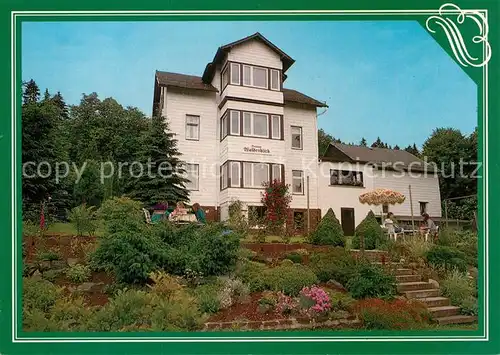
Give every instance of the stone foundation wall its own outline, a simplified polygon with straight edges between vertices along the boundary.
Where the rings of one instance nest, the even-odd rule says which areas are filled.
[[[313,329],[317,328],[334,329],[359,328],[362,322],[354,317],[350,319],[329,320],[321,322],[312,320],[308,318],[293,318],[277,320],[257,321],[244,321],[222,322],[211,322],[205,323],[204,331],[233,330],[277,330],[300,329]]]

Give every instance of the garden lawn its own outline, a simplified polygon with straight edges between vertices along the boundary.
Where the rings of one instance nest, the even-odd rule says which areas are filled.
[[[47,229],[46,234],[53,234],[62,235],[73,236],[77,235],[77,232],[75,226],[71,223],[57,222],[55,223],[49,224]],[[103,226],[99,226],[96,230],[95,232],[95,236],[102,236],[104,232],[104,230]]]

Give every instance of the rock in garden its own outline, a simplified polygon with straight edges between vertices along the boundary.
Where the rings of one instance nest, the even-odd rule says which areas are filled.
[[[344,290],[345,292],[345,290],[344,286],[335,280],[332,279],[327,282],[328,285],[332,286],[337,289]]]
[[[83,283],[77,287],[77,291],[84,292],[89,292],[93,289],[92,288],[96,286],[96,284],[92,282],[85,282]]]
[[[42,275],[39,270],[37,270],[32,274],[31,278],[32,277],[33,279],[40,280],[42,279]]]
[[[68,266],[70,266],[70,267],[75,265],[78,264],[79,260],[80,259],[74,258],[68,258],[67,261]]]
[[[431,288],[437,289],[441,288],[440,287],[439,283],[435,280],[434,279],[430,279],[428,280],[429,284],[433,287]]]
[[[66,261],[56,260],[57,261],[52,261],[51,269],[63,269],[67,267],[67,265]]]

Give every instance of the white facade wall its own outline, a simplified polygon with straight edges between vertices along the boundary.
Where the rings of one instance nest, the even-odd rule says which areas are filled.
[[[319,162],[319,187],[318,191],[319,199],[319,205],[321,210],[322,216],[325,215],[329,208],[332,208],[337,218],[341,221],[341,208],[354,208],[355,227],[366,217],[367,213],[371,210],[375,213],[380,213],[380,207],[363,204],[359,203],[359,196],[364,193],[373,190],[374,186],[372,167],[364,165],[358,166],[348,163],[326,162]],[[364,187],[333,185],[330,186],[330,169],[339,170],[359,171],[363,172]]]
[[[215,103],[216,97],[216,93],[197,90],[182,90],[168,87],[170,88],[163,88],[163,92],[166,96],[162,113],[167,120],[170,130],[175,133],[175,136],[178,141],[178,149],[183,154],[182,158],[186,163],[193,164],[199,164],[199,191],[191,191],[190,198],[192,202],[197,202],[201,205],[212,206],[217,199],[218,184],[216,176],[218,176],[218,168],[217,164],[218,158],[216,149],[206,149],[209,147],[214,147],[218,143],[217,136],[217,108]],[[186,139],[186,115],[198,115],[200,119],[199,141],[189,140]]]
[[[423,173],[411,172],[401,172],[374,170],[372,166],[330,162],[323,161],[319,163],[319,183],[318,187],[319,205],[323,216],[331,207],[339,220],[341,220],[341,208],[354,208],[356,226],[362,221],[371,209],[377,215],[382,214],[382,206],[365,205],[359,202],[360,195],[378,188],[385,188],[400,192],[406,196],[405,203],[398,205],[389,205],[389,211],[398,216],[411,216],[411,211],[409,193],[409,186],[411,186],[414,216],[420,217],[420,202],[427,202],[427,213],[432,217],[441,217],[441,203],[438,178],[430,174],[425,177]],[[330,169],[340,170],[363,171],[364,187],[334,185],[330,186]]]
[[[411,184],[411,189],[413,204],[413,212],[415,216],[420,216],[420,202],[427,202],[427,213],[432,217],[442,217],[441,201],[438,177],[431,173],[408,172],[380,171],[374,172],[374,188],[388,188],[399,192],[405,195],[406,199],[404,203],[399,205],[390,205],[388,209],[396,215],[411,216],[411,208],[409,194],[409,187]]]

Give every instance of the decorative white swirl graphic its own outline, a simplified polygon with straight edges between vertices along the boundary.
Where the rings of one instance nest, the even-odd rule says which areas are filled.
[[[462,10],[457,6],[450,3],[442,5],[439,9],[439,15],[434,15],[428,18],[426,22],[427,31],[434,33],[437,31],[431,28],[432,25],[439,25],[442,29],[447,37],[451,48],[458,62],[463,66],[481,67],[487,64],[491,57],[491,48],[487,39],[488,35],[488,24],[485,17],[479,11],[469,10]],[[483,58],[478,58],[471,55],[468,50],[461,32],[458,26],[463,24],[466,19],[471,19],[478,25],[479,35],[472,37],[472,42],[475,44],[483,45]],[[453,20],[443,15],[457,15],[456,20],[456,24]]]

